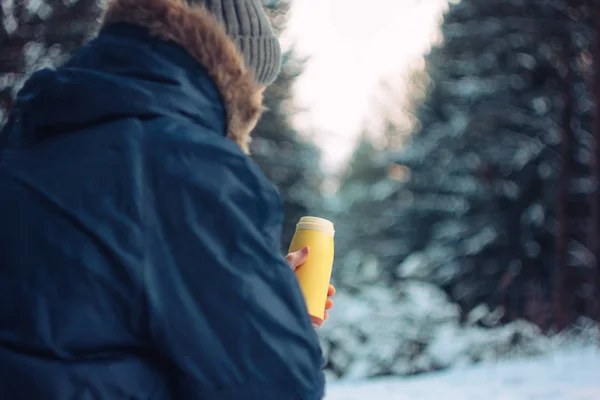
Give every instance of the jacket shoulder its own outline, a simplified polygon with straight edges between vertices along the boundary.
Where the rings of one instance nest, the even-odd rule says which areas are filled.
[[[242,151],[236,143],[218,133],[196,125],[169,121],[157,120],[145,136],[145,150],[148,166],[153,175],[162,177],[154,180],[159,185],[154,189],[160,191],[168,186],[177,185],[182,188],[193,187],[196,194],[203,193],[202,199],[193,200],[208,203],[209,198],[219,200],[218,204],[239,204],[247,212],[251,212],[268,231],[273,240],[277,240],[283,219],[281,196],[276,188],[252,159]],[[169,190],[177,190],[176,186]]]
[[[214,130],[191,123],[171,120],[167,118],[159,118],[146,128],[145,143],[145,150],[150,162],[166,163],[172,165],[181,163],[204,168],[194,170],[198,176],[203,176],[207,178],[218,178],[220,174],[235,173],[245,186],[255,186],[258,190],[277,191],[273,184],[269,181],[255,162],[235,143]],[[209,171],[218,175],[212,176],[208,175]]]

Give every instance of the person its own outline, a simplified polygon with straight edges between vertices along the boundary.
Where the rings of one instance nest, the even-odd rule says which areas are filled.
[[[321,349],[292,270],[305,262],[307,249],[284,258],[279,252],[283,208],[279,194],[248,156],[249,135],[262,112],[262,90],[277,77],[281,61],[280,47],[258,0],[111,0],[105,12],[100,32],[60,68],[39,70],[23,85],[0,138],[0,399],[68,400],[103,399],[314,400],[324,397]]]

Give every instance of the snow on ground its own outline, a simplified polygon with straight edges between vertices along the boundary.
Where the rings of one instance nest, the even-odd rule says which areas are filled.
[[[557,350],[552,354],[529,359],[504,361],[496,364],[486,364],[454,369],[449,371],[424,375],[420,377],[383,379],[359,382],[330,382],[325,400],[505,400],[600,400],[600,349],[588,348]]]

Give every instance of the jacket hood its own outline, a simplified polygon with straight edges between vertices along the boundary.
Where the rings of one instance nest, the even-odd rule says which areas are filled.
[[[111,0],[103,19],[103,25],[124,22],[144,27],[154,36],[177,43],[193,56],[206,71],[217,87],[221,95],[227,115],[227,136],[238,144],[244,151],[248,153],[249,134],[256,125],[262,111],[262,95],[250,70],[246,69],[243,57],[216,18],[212,16],[200,5],[190,5],[184,0]]]
[[[107,7],[100,32],[97,37],[80,49],[64,67],[57,70],[43,70],[33,75],[20,92],[2,142],[29,142],[37,140],[33,135],[49,135],[129,116],[146,119],[156,116],[182,116],[218,132],[222,132],[241,147],[243,151],[248,152],[250,135],[262,112],[262,95],[250,71],[245,69],[243,58],[216,19],[201,7],[192,7],[179,0],[112,0]],[[11,130],[21,133],[19,138],[10,138]]]

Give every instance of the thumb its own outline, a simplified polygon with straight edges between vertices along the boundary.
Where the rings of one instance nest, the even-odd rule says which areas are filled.
[[[299,267],[305,263],[308,257],[308,247],[304,247],[304,248],[298,251],[291,253],[286,256],[286,260],[292,269],[292,270],[296,270]]]

